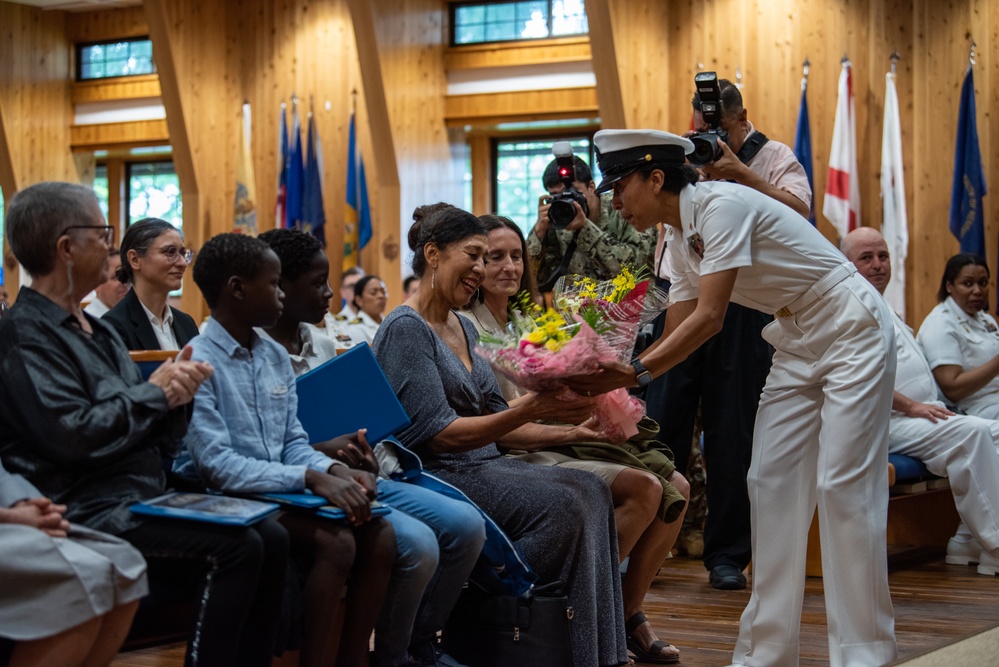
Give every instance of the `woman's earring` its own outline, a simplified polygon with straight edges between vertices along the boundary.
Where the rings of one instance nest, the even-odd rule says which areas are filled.
[[[436,269],[433,269],[432,273],[431,284],[431,289],[434,290],[435,288],[435,281]]]

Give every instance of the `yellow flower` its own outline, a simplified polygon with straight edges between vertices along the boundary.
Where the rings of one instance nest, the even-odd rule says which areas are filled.
[[[544,344],[546,349],[553,353],[558,351],[564,344],[563,342],[551,339]]]
[[[545,342],[548,337],[545,332],[541,329],[537,329],[530,332],[526,335],[526,339],[531,343],[536,345],[540,345]]]

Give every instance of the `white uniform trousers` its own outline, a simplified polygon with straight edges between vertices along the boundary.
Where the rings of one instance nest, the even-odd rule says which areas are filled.
[[[817,502],[819,516],[831,667],[884,665],[897,658],[893,611],[888,587],[886,554],[888,429],[895,374],[893,321],[882,297],[864,279],[853,273],[794,315],[778,319],[764,329],[764,336],[775,348],[774,363],[763,392],[755,424],[753,454],[748,480],[751,509],[753,566],[752,596],[743,614],[732,662],[753,667],[790,667],[798,665],[800,620],[804,590],[807,535]]]
[[[980,546],[999,559],[999,455],[996,450],[999,439],[999,421],[959,415],[934,423],[924,418],[915,418],[893,413],[890,422],[889,452],[909,455],[922,461],[931,473],[948,478],[958,513]]]

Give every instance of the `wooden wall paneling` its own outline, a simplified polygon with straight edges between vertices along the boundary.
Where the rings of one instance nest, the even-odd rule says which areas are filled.
[[[141,6],[136,6],[98,11],[74,12],[66,16],[66,35],[71,43],[82,43],[108,41],[117,39],[147,36],[149,30],[145,12]]]
[[[184,228],[188,243],[196,249],[213,235],[231,229],[231,205],[234,189],[236,133],[241,99],[233,73],[238,71],[234,36],[225,30],[227,13],[226,4],[220,0],[150,0],[144,5],[153,43],[169,130],[173,145],[174,164],[181,184],[184,207]],[[207,308],[188,271],[185,278],[182,308],[198,320],[207,315]]]
[[[549,39],[550,40],[459,46],[446,49],[444,63],[446,71],[491,67],[543,64],[557,62],[588,62],[592,59],[590,40],[586,36]],[[592,13],[592,8],[588,8],[588,13]]]
[[[134,121],[115,123],[106,123],[86,125],[73,125],[70,129],[70,143],[74,150],[90,150],[167,145],[171,142],[167,119]]]
[[[959,244],[949,231],[948,220],[960,89],[967,66],[969,21],[969,3],[963,1],[942,5],[931,0],[913,0],[915,35],[914,79],[915,121],[913,141],[914,164],[913,193],[913,209],[910,213],[911,296],[913,308],[908,317],[910,325],[918,326],[936,303],[935,296],[946,260],[958,251]],[[982,130],[982,99],[978,97],[979,127]],[[976,68],[976,83],[982,79],[983,71]],[[983,156],[988,152],[987,143],[982,143]]]
[[[363,116],[358,105],[357,141],[363,153],[367,155],[365,162],[369,185],[373,177],[378,185],[378,211],[372,210],[373,235],[369,243],[361,252],[362,266],[370,273],[377,273],[389,288],[390,294],[400,294],[401,290],[393,288],[401,284],[400,258],[402,245],[399,240],[402,228],[403,210],[397,139],[387,95],[389,82],[380,54],[380,38],[386,49],[398,49],[404,45],[382,31],[392,30],[392,25],[386,25],[390,15],[396,17],[396,11],[382,13],[376,21],[374,6],[364,0],[348,0],[347,4],[352,22],[354,37],[363,89]],[[389,247],[394,243],[395,257],[384,256],[382,245],[387,243]],[[415,86],[418,79],[399,82],[406,87]],[[390,297],[389,309],[398,303],[397,298]],[[365,151],[365,138],[370,142],[371,150]],[[430,165],[424,164],[422,168],[429,169]],[[411,111],[418,115],[417,109]],[[366,116],[366,123],[361,122]]]
[[[446,96],[444,113],[447,124],[454,126],[473,124],[478,126],[508,122],[512,119],[522,122],[542,120],[569,119],[596,117],[600,112],[598,87],[571,88],[502,92]]]
[[[492,139],[490,135],[484,132],[473,132],[467,137],[471,155],[471,172],[479,177],[473,181],[472,200],[472,212],[477,215],[481,215],[493,212],[495,173],[492,157]]]
[[[76,167],[69,149],[69,128],[71,113],[69,86],[69,49],[65,36],[65,13],[0,2],[0,132],[0,184],[6,201],[10,201],[19,189],[40,181],[50,180],[79,181]],[[16,293],[19,279],[17,264],[5,262],[5,278],[12,296]]]
[[[611,0],[588,0],[586,7],[590,37],[591,49],[595,56],[592,61],[595,76],[602,129],[623,129],[628,127],[624,104],[620,68],[629,66],[625,63],[629,53],[623,48],[625,41],[620,37],[629,26],[623,26],[616,34],[614,24],[617,19],[611,5]]]
[[[368,70],[374,59],[362,49],[358,4],[367,4],[371,15],[384,96],[395,159],[399,197],[394,209],[390,207],[384,189],[390,175],[381,173],[388,157],[376,146],[381,193],[385,206],[381,236],[376,232],[375,241],[399,245],[400,257],[390,262],[382,249],[384,266],[390,269],[381,274],[391,291],[400,292],[400,258],[409,256],[405,241],[415,207],[443,200],[463,206],[464,151],[452,153],[446,124],[444,103],[447,87],[445,75],[444,54],[446,45],[445,8],[438,0],[407,0],[392,2],[384,0],[368,4],[359,0],[350,1],[368,106],[372,142],[382,132],[384,121],[376,116],[378,92]]]
[[[131,77],[114,78],[105,80],[100,79],[82,82],[74,82],[72,90],[72,102],[75,104],[127,99],[160,97],[159,79],[156,74]]]

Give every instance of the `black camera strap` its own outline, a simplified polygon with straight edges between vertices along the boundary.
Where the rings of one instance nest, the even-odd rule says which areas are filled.
[[[744,164],[747,164],[770,139],[761,132],[755,130],[751,136],[746,139],[743,145],[735,156]]]
[[[560,264],[544,282],[539,282],[538,288],[541,293],[551,292],[557,280],[568,272],[568,268],[577,246],[577,239],[578,235],[581,230],[577,230],[573,235],[562,256]],[[555,245],[558,246],[557,235],[555,232]],[[549,232],[554,231],[549,228]]]

